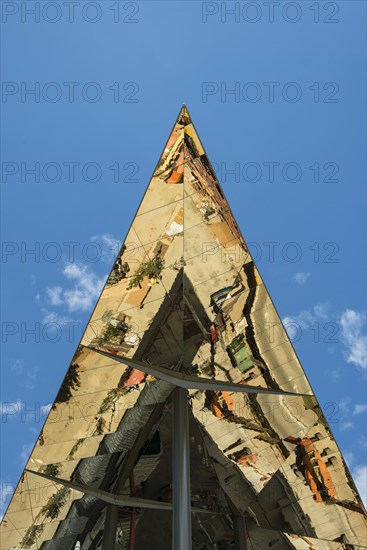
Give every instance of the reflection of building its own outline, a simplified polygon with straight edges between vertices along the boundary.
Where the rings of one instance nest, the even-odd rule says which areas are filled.
[[[286,548],[328,550],[366,546],[365,517],[361,501],[335,441],[235,221],[186,109],[183,108],[92,316],[1,526],[1,548],[76,549],[201,549]]]

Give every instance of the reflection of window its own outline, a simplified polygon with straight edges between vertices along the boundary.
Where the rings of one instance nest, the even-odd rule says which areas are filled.
[[[211,295],[211,306],[218,309],[215,310],[219,311],[221,304],[228,298],[230,293],[232,289],[231,285],[230,287],[226,287],[221,289],[217,291]]]

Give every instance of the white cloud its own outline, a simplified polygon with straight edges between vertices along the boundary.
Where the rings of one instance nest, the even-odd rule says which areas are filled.
[[[121,247],[121,241],[110,234],[101,234],[103,235],[98,235],[91,237],[91,241],[95,242],[99,249],[100,259],[104,262],[110,263],[111,261],[115,259]]]
[[[62,306],[70,312],[81,310],[86,311],[90,310],[99,296],[103,288],[107,275],[101,278],[91,271],[88,265],[73,263],[68,263],[64,268],[62,273],[67,280],[72,283],[71,288],[63,288],[59,285],[46,288],[46,295],[48,303],[53,306]],[[44,316],[43,323],[50,323],[65,324],[73,320],[64,316],[59,316],[58,314],[47,309],[42,309]]]
[[[0,414],[2,422],[6,423],[8,420],[15,419],[20,414],[22,409],[23,403],[20,399],[10,402],[0,402]]]
[[[298,333],[295,319],[289,316],[287,316],[282,319],[282,322],[285,328],[290,339],[293,340],[296,338]]]
[[[35,380],[37,379],[39,368],[37,367],[33,367],[27,370],[27,375],[29,379],[34,381]]]
[[[37,379],[38,375],[39,369],[38,367],[30,367],[32,368],[27,368],[26,372],[26,376],[22,383],[22,386],[32,391],[35,387],[35,383]]]
[[[52,405],[52,403],[49,403],[42,406],[41,407],[41,415],[44,417],[42,418],[46,418],[48,414],[51,409]]]
[[[328,311],[329,307],[328,304],[324,304],[321,304],[314,306],[314,312],[317,318],[319,318],[325,320],[328,318]]]
[[[0,412],[1,422],[5,423],[13,419],[21,417],[22,421],[34,421],[37,425],[41,419],[41,421],[45,420],[52,406],[52,403],[42,405],[38,402],[30,403],[29,404],[19,399],[11,402],[0,402]]]
[[[310,278],[311,274],[310,272],[296,272],[292,277],[292,281],[301,286],[305,284],[309,278]]]
[[[46,309],[42,309],[43,316],[42,321],[43,324],[54,324],[60,326],[73,322],[73,321],[74,320],[69,317],[62,315],[58,314],[60,313],[50,311]]]
[[[363,465],[359,465],[354,467],[352,471],[352,475],[361,497],[366,507],[367,505],[367,466]]]
[[[20,458],[21,460],[24,465],[26,464],[29,458],[32,451],[34,445],[32,444],[23,444],[21,449]]]
[[[348,309],[340,316],[341,336],[341,340],[345,347],[346,362],[353,364],[362,369],[367,369],[367,336],[363,333],[366,321],[366,315],[353,310]]]
[[[20,378],[17,382],[20,386],[24,387],[31,390],[34,389],[36,379],[37,379],[39,368],[37,367],[25,367],[24,360],[17,359],[13,361],[10,367],[11,372],[13,372],[16,376]]]
[[[347,451],[343,453],[344,458],[349,468],[351,468],[351,467],[355,460],[354,453],[350,451]]]
[[[10,369],[12,373],[13,371],[16,375],[20,375],[23,373],[24,367],[24,361],[19,359],[17,359],[12,362]]]
[[[341,376],[340,369],[334,369],[330,371],[329,370],[333,382],[336,382],[340,380],[341,378]]]
[[[55,306],[60,305],[63,303],[62,296],[61,298],[62,292],[62,287],[58,286],[57,286],[50,288],[46,288],[46,293],[48,297],[50,304]]]
[[[35,296],[35,302],[38,303],[40,302],[40,295],[38,292]]]
[[[350,404],[352,400],[352,398],[348,396],[349,397],[345,397],[339,401],[338,406],[338,411],[344,415],[342,416],[344,416],[348,415],[350,408]]]
[[[357,404],[354,406],[353,415],[357,415],[365,413],[367,410],[367,404]]]
[[[345,431],[349,430],[354,429],[354,426],[352,422],[346,421],[344,422],[342,422],[339,427],[340,431]]]
[[[104,279],[100,279],[85,266],[73,263],[71,263],[66,265],[63,272],[68,279],[74,281],[75,285],[73,289],[64,291],[63,296],[66,304],[70,312],[78,310],[86,311],[91,309],[95,301],[99,296],[104,284]]]
[[[296,339],[298,332],[298,327],[304,330],[310,328],[316,321],[324,320],[328,318],[328,304],[318,304],[313,307],[312,310],[305,310],[296,315],[291,315],[285,316],[282,320],[284,326],[288,334],[291,339]]]
[[[13,482],[5,481],[2,478],[0,481],[0,522],[1,522],[4,515],[6,509],[12,496],[13,496],[16,486],[17,485]]]

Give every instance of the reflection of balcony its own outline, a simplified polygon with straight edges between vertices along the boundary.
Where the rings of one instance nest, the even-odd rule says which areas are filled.
[[[237,367],[243,373],[249,371],[254,365],[251,357],[249,353],[245,342],[245,338],[243,334],[240,334],[234,338],[231,343],[227,348],[228,353],[233,365]]]
[[[123,313],[119,313],[115,319],[108,315],[105,315],[105,322],[102,329],[101,335],[92,340],[91,345],[97,347],[102,350],[107,351],[113,354],[117,354],[122,355],[126,354],[139,343],[140,339],[136,331],[135,325],[131,323],[131,317]]]
[[[118,283],[122,280],[128,276],[129,275],[127,275],[130,270],[129,264],[126,262],[122,262],[121,258],[120,256],[117,260],[107,281],[107,286],[111,286]]]
[[[221,304],[223,304],[227,299],[230,295],[231,289],[232,291],[232,286],[230,286],[221,289],[217,291],[210,296],[211,301],[211,305],[213,306],[215,312],[217,313],[219,312],[221,308]]]

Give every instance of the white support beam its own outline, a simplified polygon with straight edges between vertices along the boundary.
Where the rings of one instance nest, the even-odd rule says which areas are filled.
[[[171,503],[121,495],[117,495],[100,489],[98,489],[63,479],[47,475],[40,472],[24,469],[25,472],[36,475],[53,482],[94,497],[110,505],[121,507],[161,510],[172,511],[173,507]],[[211,511],[204,509],[196,508],[192,508],[192,512],[216,515]]]
[[[104,356],[114,362],[118,362],[130,367],[135,368],[149,375],[156,377],[173,385],[187,390],[216,391],[225,391],[252,394],[277,395],[302,397],[306,396],[310,397],[313,394],[303,394],[270,389],[261,387],[256,387],[244,384],[239,384],[207,378],[202,378],[184,373],[162,368],[161,367],[148,365],[134,359],[113,355],[103,351],[87,346],[82,346],[87,349]]]
[[[136,498],[123,495],[118,495],[99,489],[98,489],[63,479],[51,476],[38,472],[26,469],[24,470],[27,472],[36,475],[53,482],[60,484],[73,490],[78,491],[99,499],[107,504],[122,507],[149,509],[172,510],[172,504],[153,500]]]

